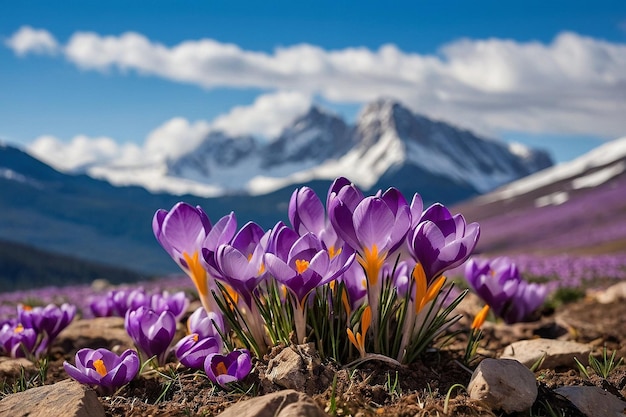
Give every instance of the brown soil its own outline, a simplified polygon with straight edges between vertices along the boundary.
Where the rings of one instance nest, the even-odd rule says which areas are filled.
[[[314,375],[303,388],[329,415],[342,416],[444,416],[507,416],[500,412],[494,412],[477,402],[470,400],[463,387],[467,386],[471,376],[469,370],[460,365],[465,345],[465,337],[462,333],[451,343],[442,348],[428,352],[417,362],[409,366],[397,367],[384,362],[369,361],[355,368],[342,368],[334,364],[324,364],[313,370]],[[140,376],[113,396],[99,396],[108,416],[209,416],[218,414],[230,405],[245,399],[281,389],[262,377],[268,358],[258,361],[252,373],[235,392],[227,392],[213,386],[202,373],[174,368],[174,363],[159,374],[154,373]],[[556,311],[546,312],[537,321],[510,326],[487,323],[479,357],[472,367],[485,357],[497,357],[504,347],[514,341],[536,337],[556,338],[560,337],[591,344],[596,347],[596,354],[600,354],[605,343],[610,353],[617,350],[617,357],[626,357],[626,303],[620,302],[603,305],[587,299],[559,307]],[[602,387],[622,399],[626,396],[626,365],[621,365],[605,380],[593,375],[588,380],[576,369],[552,369],[540,370],[535,373],[539,388],[539,397],[530,412],[511,416],[550,416],[550,407],[564,416],[582,416],[568,401],[554,393],[555,388],[574,385],[594,385]],[[62,366],[63,360],[73,360],[73,352],[64,352],[59,345],[52,353],[46,384],[67,378]]]

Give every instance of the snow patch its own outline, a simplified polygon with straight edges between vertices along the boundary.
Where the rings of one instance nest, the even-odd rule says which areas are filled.
[[[509,199],[529,192],[547,185],[574,177],[590,169],[610,164],[618,160],[626,157],[626,136],[607,143],[606,143],[576,159],[572,161],[560,164],[543,170],[506,185],[497,190],[482,197],[478,197],[478,201],[485,203]]]
[[[626,161],[621,162],[597,171],[588,175],[574,179],[572,182],[572,188],[577,189],[594,187],[602,184],[618,175],[622,173],[626,170]]]
[[[568,201],[569,197],[568,193],[560,191],[560,192],[551,193],[551,194],[537,198],[534,205],[538,208],[550,205],[554,205],[554,206],[562,204]]]

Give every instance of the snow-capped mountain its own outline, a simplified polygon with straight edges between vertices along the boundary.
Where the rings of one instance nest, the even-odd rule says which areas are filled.
[[[463,213],[470,221],[478,221],[481,226],[481,235],[477,250],[493,253],[529,252],[550,253],[574,252],[579,253],[600,253],[610,251],[626,251],[626,136],[605,144],[574,160],[538,172],[456,206],[454,210]]]
[[[365,190],[401,183],[415,191],[433,184],[448,190],[449,201],[477,195],[551,165],[552,161],[545,152],[478,137],[470,132],[413,113],[394,100],[382,99],[369,104],[364,108],[353,127],[338,117],[315,107],[288,126],[279,137],[264,143],[249,137],[230,138],[219,132],[212,133],[195,149],[176,160],[168,162],[167,176],[194,181],[222,190],[224,194],[241,193],[256,195],[265,194],[292,185],[317,180],[331,180],[338,176],[346,176]]]

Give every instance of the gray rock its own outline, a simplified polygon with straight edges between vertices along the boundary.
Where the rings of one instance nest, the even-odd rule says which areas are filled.
[[[329,417],[326,413],[322,411],[312,399],[305,394],[292,390],[286,390],[250,399],[236,404],[230,407],[218,415],[218,417]]]
[[[17,358],[15,359],[7,357],[0,357],[0,375],[5,376],[19,376],[22,367],[26,373],[31,373],[36,371],[36,367],[32,362],[27,359],[23,358]]]
[[[500,359],[514,359],[520,362],[526,366],[531,367],[545,355],[540,368],[553,368],[562,366],[575,367],[574,356],[582,363],[586,364],[592,349],[589,345],[574,342],[540,338],[515,342],[505,348]]]
[[[491,359],[487,358],[480,363],[474,372],[468,386],[468,392],[471,399],[480,401],[487,406],[494,410],[502,410],[507,413],[520,412],[530,409],[535,401],[538,394],[537,386],[534,374],[526,367],[516,360],[508,359]]]
[[[34,388],[21,392],[9,395],[0,401],[0,415],[15,417],[98,417],[105,416],[104,408],[99,401],[95,392],[90,388],[68,379],[55,384]]]
[[[615,396],[603,390],[602,388],[594,386],[567,386],[556,389],[555,392],[566,398],[583,413],[589,417],[601,417],[624,416],[626,408],[626,403]]]
[[[621,282],[611,286],[606,289],[595,294],[595,297],[598,302],[604,304],[609,304],[618,301],[626,299],[626,282]]]
[[[300,354],[290,347],[286,347],[278,355],[270,360],[265,374],[267,379],[273,383],[282,387],[301,391],[305,385],[307,377],[305,372],[303,359]]]
[[[114,350],[118,354],[125,350],[134,347],[133,343],[126,331],[124,325],[124,319],[120,317],[102,317],[98,318],[86,319],[72,321],[59,335],[57,339],[64,347],[66,351],[74,349],[104,347]]]

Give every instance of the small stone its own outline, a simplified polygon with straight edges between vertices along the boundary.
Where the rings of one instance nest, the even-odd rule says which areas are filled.
[[[545,356],[539,368],[555,368],[561,366],[566,366],[571,367],[576,366],[574,359],[575,356],[581,363],[586,364],[592,348],[588,345],[570,341],[565,341],[539,338],[515,342],[505,348],[500,359],[515,359],[530,368]]]
[[[23,358],[17,358],[1,357],[0,355],[0,375],[3,375],[4,377],[11,376],[16,376],[20,375],[22,367],[26,373],[36,372],[36,367],[32,362],[27,359]]]
[[[133,348],[133,343],[125,329],[124,324],[124,318],[120,317],[99,317],[90,319],[74,320],[57,337],[58,343],[62,345],[65,351],[69,351],[76,350],[87,347],[91,348],[104,347],[110,349],[114,346],[120,346],[123,350]]]
[[[95,391],[75,381],[67,379],[52,385],[46,385],[9,395],[0,401],[0,415],[15,417],[57,417],[61,416],[84,417],[105,417],[104,408],[98,399]]]
[[[468,387],[468,392],[471,399],[478,400],[494,410],[502,410],[507,413],[527,411],[532,406],[536,399],[538,394],[537,386],[534,374],[526,367],[516,360],[508,359],[493,359],[487,358],[480,362],[473,374]]]
[[[312,399],[305,394],[292,390],[285,390],[251,399],[236,404],[230,407],[218,415],[218,417],[328,417],[328,415],[322,411]]]
[[[568,386],[559,388],[554,391],[566,398],[584,414],[588,417],[599,417],[624,416],[626,408],[626,403],[615,396],[603,390],[602,388],[594,386]]]
[[[292,389],[301,391],[306,383],[306,375],[304,371],[304,363],[300,354],[291,348],[287,347],[281,351],[278,355],[270,360],[265,375],[268,380],[284,388]]]
[[[626,299],[626,282],[621,282],[611,286],[595,295],[597,301],[602,304],[609,304],[618,301]]]

